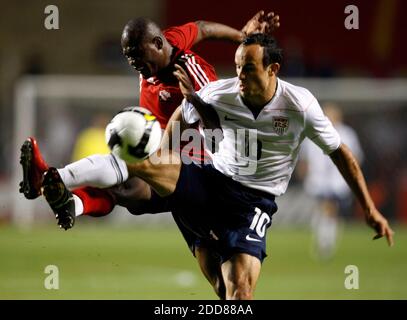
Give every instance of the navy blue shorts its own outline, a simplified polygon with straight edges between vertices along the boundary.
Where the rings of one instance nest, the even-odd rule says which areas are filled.
[[[236,253],[245,253],[257,257],[261,262],[266,256],[266,232],[271,223],[271,217],[278,209],[273,195],[247,187],[222,174],[210,165],[199,166],[193,163],[191,164],[182,164],[180,175],[175,191],[171,196],[160,199],[166,201],[169,209],[173,214],[175,220],[191,250],[194,252],[195,247],[207,247],[219,254],[223,262]]]

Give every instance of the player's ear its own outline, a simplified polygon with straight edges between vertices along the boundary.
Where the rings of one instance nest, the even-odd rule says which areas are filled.
[[[278,63],[273,63],[268,66],[268,70],[269,76],[276,75],[277,75],[280,69],[280,64]]]
[[[153,42],[155,46],[158,50],[161,50],[163,47],[163,39],[161,37],[157,36],[153,38]]]

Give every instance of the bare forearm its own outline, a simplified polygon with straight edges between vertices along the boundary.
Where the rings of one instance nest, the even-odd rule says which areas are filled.
[[[205,128],[214,130],[216,129],[220,129],[220,123],[219,118],[217,114],[212,105],[209,104],[204,101],[195,93],[191,95],[186,99],[195,107],[195,108],[198,112],[202,122]]]
[[[280,26],[279,16],[274,14],[274,12],[270,12],[266,14],[262,9],[249,19],[242,29],[238,30],[232,27],[223,24],[205,21],[196,21],[196,25],[198,26],[198,35],[195,41],[197,43],[202,40],[209,39],[219,39],[228,40],[237,43],[241,43],[247,35],[254,33],[261,33],[272,34],[273,31]]]
[[[334,162],[363,207],[365,213],[365,217],[367,224],[377,232],[373,239],[378,239],[385,236],[388,242],[389,246],[393,246],[393,231],[390,227],[387,220],[383,216],[376,208],[368,191],[366,183],[359,165],[357,161],[347,146],[343,144],[330,155],[333,162]]]
[[[238,43],[242,42],[245,36],[245,34],[241,31],[236,29],[219,23],[205,21],[199,20],[201,21],[195,21],[199,29],[199,33],[197,39],[195,43],[203,40],[210,39],[215,39],[228,40],[233,42]]]
[[[331,158],[350,187],[359,201],[362,207],[367,214],[374,210],[375,206],[367,188],[366,182],[360,167],[356,159],[346,145],[342,144],[339,148],[330,155]]]

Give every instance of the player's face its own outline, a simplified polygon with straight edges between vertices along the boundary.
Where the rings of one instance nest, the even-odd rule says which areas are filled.
[[[270,74],[269,70],[270,66],[265,68],[263,65],[263,49],[260,45],[254,44],[252,45],[244,46],[242,45],[237,49],[235,57],[236,70],[240,83],[240,93],[242,97],[248,100],[253,97],[263,96],[270,82]]]
[[[141,73],[144,78],[147,79],[157,74],[158,72],[163,66],[161,66],[162,58],[162,52],[152,43],[147,43],[139,48],[123,45],[123,53],[127,59],[129,64],[136,70]]]

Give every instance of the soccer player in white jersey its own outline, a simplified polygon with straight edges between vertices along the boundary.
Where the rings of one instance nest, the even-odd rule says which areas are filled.
[[[316,99],[307,89],[295,86],[282,80],[277,77],[281,61],[281,52],[273,38],[263,34],[255,34],[247,38],[237,49],[235,58],[237,77],[210,83],[197,94],[182,68],[177,68],[176,75],[185,98],[181,109],[173,114],[172,121],[179,120],[184,124],[200,121],[204,127],[223,130],[223,138],[213,156],[213,166],[208,165],[155,163],[149,160],[139,164],[127,166],[130,176],[136,175],[147,181],[160,196],[168,198],[173,211],[177,213],[182,221],[201,237],[202,242],[196,244],[210,247],[222,257],[220,268],[228,299],[252,299],[255,287],[265,255],[265,232],[271,223],[271,216],[277,209],[273,198],[284,193],[296,163],[301,142],[307,137],[329,156],[355,194],[364,210],[367,223],[376,231],[375,239],[386,237],[389,245],[393,245],[393,232],[387,221],[376,208],[368,191],[365,180],[356,159],[322,111]],[[230,138],[230,130],[247,129],[257,129],[258,150],[256,171],[247,173],[248,161],[239,161],[239,141]],[[187,207],[192,204],[199,204],[202,208],[202,216],[197,212],[189,217]],[[168,157],[176,158],[178,154],[172,153]],[[167,126],[167,133],[171,132],[171,126]]]
[[[213,153],[213,164],[198,165],[194,163],[186,164],[179,161],[179,153],[166,150],[166,138],[156,155],[161,158],[160,163],[149,159],[137,164],[121,164],[122,175],[137,176],[146,182],[150,199],[157,197],[166,198],[168,207],[182,224],[197,236],[195,247],[204,248],[220,257],[219,264],[207,266],[204,273],[217,290],[225,290],[225,299],[252,299],[263,260],[266,256],[266,230],[271,224],[271,217],[277,209],[274,199],[285,192],[297,159],[300,144],[306,136],[315,142],[323,151],[329,155],[354,191],[365,211],[367,223],[377,232],[374,238],[386,236],[389,245],[393,245],[393,233],[386,220],[377,210],[368,192],[364,178],[355,158],[340,138],[330,121],[325,117],[316,100],[308,90],[290,84],[277,78],[282,58],[281,52],[272,37],[262,34],[255,34],[247,38],[237,49],[235,60],[238,77],[211,83],[196,93],[186,73],[179,66],[174,73],[180,82],[180,88],[186,99],[174,113],[166,130],[167,137],[171,137],[172,124],[180,120],[182,128],[199,120],[205,129],[218,129],[223,131],[223,138]],[[255,156],[244,157],[239,151],[246,140],[234,133],[240,130],[252,129],[257,131],[257,140]],[[253,150],[250,144],[247,149]],[[191,212],[190,207],[196,208]]]
[[[322,151],[307,138],[303,144],[300,155],[299,175],[303,177],[304,181],[304,189],[307,194],[315,199],[315,206],[311,222],[313,233],[313,243],[312,252],[319,258],[325,260],[331,258],[335,252],[338,233],[340,215],[350,218],[352,200],[351,195],[351,191],[343,178],[332,161],[324,155]],[[323,111],[330,120],[340,136],[342,141],[347,145],[360,164],[363,159],[363,152],[357,134],[354,129],[344,123],[341,109],[336,104],[328,102],[323,105]]]

